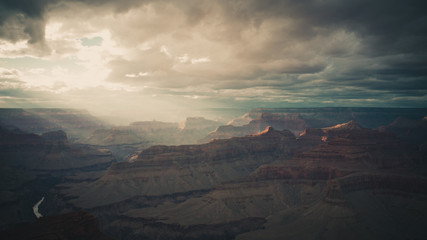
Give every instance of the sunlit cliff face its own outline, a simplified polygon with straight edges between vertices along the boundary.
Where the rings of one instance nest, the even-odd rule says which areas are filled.
[[[5,0],[0,5],[0,107],[72,107],[85,108],[98,115],[109,115],[137,119],[170,119],[171,115],[197,115],[195,109],[236,107],[243,108],[257,107],[356,106],[403,106],[419,107],[427,104],[426,89],[427,16],[422,1],[345,1],[280,1],[146,1],[128,0],[124,1],[44,0],[23,4],[19,1]]]

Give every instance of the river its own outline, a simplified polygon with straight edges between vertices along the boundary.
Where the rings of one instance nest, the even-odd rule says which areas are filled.
[[[33,211],[36,217],[38,218],[43,217],[41,213],[40,215],[39,209],[39,205],[44,201],[44,197],[42,197],[41,200],[36,203],[33,207]]]

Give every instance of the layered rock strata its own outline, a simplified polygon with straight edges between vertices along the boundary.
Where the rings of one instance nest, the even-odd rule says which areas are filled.
[[[108,150],[100,150],[86,146],[77,146],[69,143],[65,132],[61,130],[45,133],[40,136],[35,134],[18,133],[0,128],[0,153],[1,163],[4,164],[23,167],[31,169],[44,170],[54,170],[75,169],[102,166],[109,166],[114,159]]]
[[[93,207],[108,204],[126,199],[136,195],[159,195],[214,188],[220,182],[245,177],[261,165],[271,162],[279,158],[289,158],[294,153],[296,140],[293,134],[288,131],[276,131],[270,127],[258,135],[222,140],[216,140],[207,144],[197,145],[165,146],[154,146],[142,152],[134,162],[113,163],[106,175],[97,181],[84,186],[74,185],[64,192],[79,197],[72,202],[78,206],[87,207]]]
[[[243,239],[316,239],[342,238],[354,232],[353,239],[367,238],[371,239],[404,237],[401,230],[414,229],[412,236],[416,239],[423,236],[418,228],[423,224],[415,221],[427,222],[424,216],[427,196],[425,174],[422,169],[414,170],[423,160],[418,148],[403,142],[393,134],[364,128],[353,121],[326,128],[308,129],[296,139],[290,131],[277,131],[270,127],[256,135],[211,141],[203,145],[155,146],[143,151],[132,163],[114,163],[103,178],[89,184],[62,185],[68,189],[61,190],[68,203],[78,207],[91,208],[104,218],[103,230],[120,237],[120,228],[126,228],[125,240],[140,237],[155,239],[164,236],[171,239],[202,237],[220,239],[225,237]],[[390,216],[393,221],[405,221],[417,227],[405,227],[390,222],[383,216]],[[400,230],[391,235],[384,230],[391,226]],[[404,213],[407,211],[421,211],[416,217]],[[109,215],[107,208],[121,205]],[[305,231],[307,225],[313,226],[313,231]],[[223,226],[236,226],[233,231]],[[132,207],[125,207],[126,202],[132,203]]]
[[[332,219],[345,219],[346,224],[355,224],[359,237],[377,236],[358,227],[370,225],[359,224],[360,218],[365,220],[366,216],[358,217],[357,213],[362,206],[356,200],[376,203],[382,199],[399,199],[413,196],[418,199],[427,196],[426,188],[427,184],[425,177],[415,174],[412,169],[419,161],[419,156],[412,147],[403,143],[392,134],[363,128],[352,120],[345,124],[340,124],[333,127],[320,129],[309,129],[297,139],[295,145],[310,143],[314,146],[311,150],[297,154],[291,159],[263,165],[247,177],[216,185],[214,190],[199,198],[192,198],[182,202],[166,202],[157,206],[130,210],[122,214],[133,219],[146,219],[168,225],[178,224],[182,226],[192,226],[196,224],[216,224],[231,221],[238,221],[253,217],[267,219],[267,230],[256,230],[253,234],[244,232],[238,239],[261,239],[264,232],[266,238],[275,239],[275,234],[287,238],[298,235],[303,239],[312,239],[312,235],[306,233],[300,228],[306,223],[316,226],[315,231],[322,240],[330,237],[345,236],[338,231],[351,231],[351,229]],[[387,224],[381,216],[388,211],[372,211],[369,216],[380,218],[381,225],[371,225],[382,229]],[[419,203],[406,205],[401,205],[402,210],[408,207],[420,208]],[[279,223],[287,227],[288,234],[278,226]],[[378,193],[382,196],[370,198],[371,193]],[[298,221],[298,226],[293,225],[291,219]],[[411,220],[410,218],[397,214],[396,216]],[[321,232],[329,228],[332,232],[328,233]],[[312,214],[317,218],[303,217]],[[283,222],[283,217],[289,217],[288,221]],[[292,228],[300,229],[300,232],[292,231]],[[376,237],[388,235],[383,232]]]

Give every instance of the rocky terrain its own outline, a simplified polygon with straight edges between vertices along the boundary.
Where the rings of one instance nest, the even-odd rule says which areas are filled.
[[[66,133],[61,130],[51,132],[47,132],[40,135],[22,132],[20,129],[10,130],[0,127],[0,190],[1,194],[0,201],[0,210],[2,213],[0,219],[0,229],[16,224],[35,220],[32,207],[52,187],[68,178],[74,181],[81,181],[87,179],[95,179],[99,177],[98,175],[110,166],[114,159],[108,150],[100,150],[85,146],[77,146],[69,142]]]
[[[98,229],[98,222],[95,216],[92,215],[85,212],[73,212],[65,214],[49,217],[45,217],[31,224],[28,224],[13,228],[0,233],[5,239],[16,240],[44,239],[45,240],[72,240],[76,239],[87,240],[113,240]]]
[[[409,119],[420,119],[427,115],[427,108],[379,108],[371,107],[367,108],[359,107],[322,107],[318,108],[256,108],[251,110],[248,114],[249,119],[253,120],[258,118],[262,115],[268,113],[272,113],[285,116],[298,114],[302,118],[311,121],[325,123],[329,126],[347,122],[353,120],[357,122],[362,126],[368,128],[375,129],[381,126],[389,124],[397,118],[402,116]],[[311,126],[317,128],[325,126]]]
[[[154,121],[135,122],[127,126],[114,127],[107,129],[101,129],[94,131],[92,135],[85,139],[80,140],[81,143],[96,145],[107,145],[130,144],[145,143],[148,145],[165,144],[163,145],[194,144],[201,138],[206,136],[210,132],[214,130],[219,124],[218,122],[201,118],[194,118],[188,118],[179,124],[166,122]]]
[[[389,169],[401,168],[406,169],[419,161],[419,155],[413,153],[407,149],[397,147],[399,140],[391,134],[378,132],[373,130],[361,128],[355,121],[329,128],[319,129],[322,134],[317,136],[322,143],[310,151],[298,154],[290,160],[272,164],[263,165],[246,178],[218,185],[213,191],[200,198],[193,198],[178,204],[166,203],[156,207],[136,209],[127,212],[126,216],[157,220],[167,224],[178,223],[185,226],[199,223],[206,224],[216,224],[221,222],[242,220],[251,217],[258,217],[265,218],[279,211],[293,207],[313,204],[319,201],[334,205],[346,202],[342,197],[351,192],[369,189],[384,189],[411,192],[418,194],[426,194],[421,186],[426,186],[426,180],[423,176],[416,177],[409,175],[396,174]],[[386,149],[391,154],[384,154]],[[315,131],[309,131],[304,134],[308,134]]]
[[[106,129],[99,129],[93,132],[88,138],[80,140],[79,142],[87,144],[104,146],[111,145],[127,144],[150,143],[162,141],[166,132],[172,132],[172,133],[178,129],[178,124],[174,123],[161,122],[157,121],[147,121],[145,122],[136,122],[132,123],[128,126],[118,126]]]
[[[95,131],[88,137],[84,139],[80,139],[78,142],[82,144],[86,144],[94,146],[99,146],[106,147],[112,151],[118,161],[127,161],[142,150],[154,145],[172,145],[193,144],[197,143],[199,139],[203,138],[210,132],[216,129],[220,123],[199,117],[190,117],[179,124],[177,123],[162,122],[158,121],[145,121],[132,123],[128,126],[120,126],[103,129],[99,129]]]
[[[358,231],[354,238],[367,238],[376,239],[386,236],[396,239],[404,237],[403,232],[392,236],[385,232],[386,226],[396,226],[384,219],[383,215],[392,214],[392,221],[414,221],[416,217],[403,214],[407,209],[419,209],[425,206],[427,179],[424,170],[417,169],[424,158],[417,147],[401,140],[392,133],[363,128],[355,120],[347,123],[325,128],[308,129],[297,138],[288,130],[278,131],[269,126],[260,134],[221,140],[214,140],[207,144],[174,146],[153,146],[142,152],[133,163],[115,163],[102,178],[84,186],[80,184],[62,185],[64,189],[59,191],[68,204],[94,212],[100,218],[103,231],[115,237],[128,240],[136,237],[154,239],[198,239],[202,238],[229,239],[291,238],[296,236],[302,239],[323,239],[344,237],[350,231]],[[367,213],[363,204],[386,204],[387,209],[372,209]],[[315,226],[314,233],[301,230],[308,224]],[[380,219],[375,223],[358,223],[367,218]],[[421,236],[422,230],[418,229],[412,234],[416,238]],[[427,220],[421,213],[416,216],[424,224]],[[288,221],[283,219],[294,219],[298,224]],[[288,230],[282,230],[281,225],[286,226]],[[101,195],[101,200],[92,200]],[[360,217],[360,211],[367,214]],[[391,209],[397,202],[396,209]],[[378,228],[379,233],[373,233]]]
[[[389,124],[384,126],[381,126],[377,129],[382,132],[392,132],[398,136],[401,139],[407,142],[418,145],[421,149],[427,149],[427,117],[420,119],[411,119],[404,117],[399,117]]]
[[[232,120],[227,125],[221,126],[204,138],[199,142],[207,142],[212,139],[221,139],[239,136],[243,136],[253,134],[263,130],[266,126],[271,126],[279,130],[287,129],[291,131],[297,136],[303,132],[306,128],[319,128],[331,126],[352,120],[356,121],[363,126],[369,128],[377,128],[381,126],[389,124],[397,118],[404,116],[408,119],[422,119],[427,113],[427,109],[373,108],[281,108],[274,109],[269,108],[258,108],[252,110],[241,117]]]
[[[275,129],[282,130],[286,129],[291,131],[296,135],[298,135],[307,128],[311,126],[307,121],[303,119],[297,114],[289,114],[284,116],[279,114],[273,113],[264,113],[257,118],[252,120],[248,123],[240,126],[226,125],[221,126],[204,138],[198,142],[208,142],[213,139],[227,139],[227,138],[244,136],[259,133],[257,132],[263,131],[266,127],[270,126]],[[318,123],[319,126],[329,126],[325,123]],[[230,122],[234,123],[235,121]]]
[[[93,145],[71,143],[64,131],[44,132],[40,134],[31,134],[8,128],[1,131],[0,146],[2,150],[1,192],[2,229],[36,219],[30,208],[44,196],[44,200],[39,207],[40,213],[48,219],[62,213],[73,212],[68,215],[59,215],[58,223],[78,218],[83,221],[74,220],[77,233],[87,232],[91,234],[96,232],[95,215],[99,222],[99,229],[108,236],[117,239],[358,239],[423,239],[426,234],[424,226],[427,222],[427,170],[424,131],[425,109],[322,108],[318,109],[256,109],[230,123],[238,126],[222,126],[213,131],[218,123],[201,118],[189,118],[180,124],[156,122],[138,122],[122,127],[102,128],[88,138],[94,140]],[[107,169],[99,164],[112,155],[103,149],[116,149],[116,154],[124,154],[123,146],[133,150],[133,156],[124,157],[121,162],[115,162]],[[209,132],[208,142],[199,145],[193,142]],[[45,230],[30,230],[28,236],[44,236]],[[160,145],[169,135],[169,141],[184,144]],[[14,230],[8,229],[9,236],[21,236]],[[85,230],[82,223],[87,221],[89,229]],[[93,214],[77,213],[80,209]],[[191,144],[184,145],[186,136]],[[49,228],[46,232],[58,232]],[[83,168],[74,168],[75,163]],[[32,229],[28,224],[22,227]],[[58,224],[54,229],[63,228]]]
[[[216,184],[224,181],[247,176],[259,166],[273,161],[279,158],[288,158],[293,154],[296,141],[295,136],[289,131],[276,131],[270,127],[263,132],[252,136],[213,141],[209,143],[200,145],[160,146],[153,146],[143,151],[135,161],[114,163],[110,168],[107,174],[95,182],[88,184],[65,186],[64,195],[77,197],[70,202],[79,207],[90,208],[124,200],[139,195],[145,195],[154,196],[214,188]]]
[[[92,116],[86,110],[72,109],[44,108],[37,109],[37,108],[28,109],[8,108],[0,108],[0,124],[3,128],[12,129],[18,128],[25,132],[39,134],[50,131],[64,130],[72,140],[86,137],[90,135],[90,133],[97,129],[107,127],[108,124]]]
[[[107,150],[102,151],[97,149],[85,146],[77,146],[68,143],[66,133],[61,130],[44,133],[41,135],[22,133],[18,133],[4,129],[0,129],[0,156],[3,164],[22,167],[37,170],[57,170],[87,168],[95,168],[98,166],[109,166],[113,160],[111,153]]]

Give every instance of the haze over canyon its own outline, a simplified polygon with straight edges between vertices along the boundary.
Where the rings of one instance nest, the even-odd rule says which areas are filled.
[[[427,239],[427,207],[427,2],[417,0],[102,0],[0,0],[0,234],[3,239],[192,239]]]

